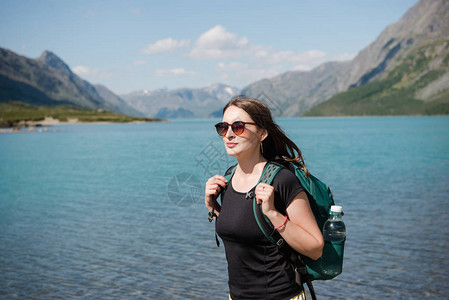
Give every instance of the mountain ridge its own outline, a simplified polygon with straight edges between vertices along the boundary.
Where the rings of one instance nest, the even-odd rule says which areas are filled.
[[[182,88],[170,90],[168,89],[161,89],[150,91],[146,90],[142,90],[122,95],[121,98],[129,105],[135,109],[140,111],[146,116],[160,118],[204,118],[215,117],[214,112],[222,108],[227,101],[238,93],[240,89],[227,85],[219,83],[200,88]]]
[[[416,51],[412,52],[388,73],[366,84],[352,88],[344,92],[335,95],[328,100],[312,108],[303,115],[308,116],[383,115],[430,115],[449,114],[449,40],[445,40],[443,51],[445,57],[441,63],[434,63],[440,61],[441,51],[436,58],[430,54],[441,44],[437,42],[424,45]]]
[[[143,115],[129,106],[121,99],[115,98],[112,103],[100,96],[99,92],[96,87],[81,78],[72,72],[67,64],[55,54],[49,51],[44,51],[39,58],[33,59],[22,56],[4,48],[0,48],[0,102],[20,101],[34,105],[50,105],[67,104],[89,109],[101,109],[138,116]],[[113,92],[106,92],[104,86],[100,92],[106,95]]]
[[[316,80],[311,80],[312,77],[316,77],[327,63],[307,72],[288,72],[269,79],[265,79],[251,84],[243,88],[242,93],[256,98],[261,93],[268,95],[273,101],[277,101],[282,108],[283,116],[298,116],[315,106],[330,99],[334,95],[352,88],[365,85],[382,76],[386,77],[388,73],[400,64],[402,59],[425,43],[448,37],[447,22],[448,18],[447,9],[449,2],[442,0],[431,1],[427,0],[421,0],[406,12],[399,21],[386,27],[376,39],[365,48],[360,51],[354,59],[334,65],[336,67]],[[431,97],[433,92],[428,91],[426,96]]]
[[[449,2],[440,0],[436,1],[421,1],[409,10],[400,21],[388,27],[383,31],[391,35],[384,46],[389,51],[398,52],[385,67],[385,71],[381,72],[374,68],[369,71],[347,90],[335,95],[323,103],[317,105],[304,114],[310,116],[348,115],[406,115],[449,114],[449,21]],[[370,78],[371,73],[380,73]],[[381,63],[377,68],[384,67]]]

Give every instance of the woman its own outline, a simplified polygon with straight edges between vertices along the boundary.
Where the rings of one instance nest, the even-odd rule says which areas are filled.
[[[296,284],[291,266],[278,250],[277,246],[270,243],[259,229],[252,211],[252,202],[245,197],[250,190],[255,189],[256,200],[262,207],[264,213],[289,245],[298,252],[313,259],[318,259],[321,255],[324,242],[312,212],[306,195],[299,181],[293,173],[283,168],[276,176],[271,185],[263,183],[257,184],[266,163],[280,157],[300,165],[306,170],[300,150],[282,131],[274,122],[268,107],[259,100],[239,96],[232,99],[223,110],[223,121],[216,125],[217,132],[222,136],[227,153],[238,160],[237,168],[229,183],[221,207],[217,201],[217,197],[227,184],[226,179],[220,175],[213,176],[207,181],[205,191],[205,203],[208,211],[216,214],[216,231],[223,241],[228,263],[230,298],[234,300],[245,299],[305,299],[302,287]]]

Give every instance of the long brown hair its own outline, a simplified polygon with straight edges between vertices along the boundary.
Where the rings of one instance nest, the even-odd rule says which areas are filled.
[[[240,95],[232,98],[223,109],[223,115],[228,107],[235,106],[243,110],[248,113],[257,126],[267,130],[268,135],[262,143],[262,155],[269,161],[279,160],[279,159],[292,162],[301,167],[308,176],[309,173],[305,165],[304,159],[300,150],[296,144],[291,140],[287,136],[279,126],[274,121],[270,110],[262,101],[244,96]]]

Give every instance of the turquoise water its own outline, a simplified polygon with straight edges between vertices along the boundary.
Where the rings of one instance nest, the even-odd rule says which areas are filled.
[[[204,182],[213,173],[221,173],[234,161],[225,156],[220,140],[213,129],[214,120],[185,120],[162,123],[107,125],[76,125],[51,127],[50,132],[0,134],[0,298],[45,299],[85,298],[92,299],[227,299],[227,274],[223,248],[215,245],[214,226],[208,222],[202,198]],[[330,282],[315,282],[315,288],[321,299],[444,299],[448,294],[449,228],[448,208],[449,192],[449,117],[392,117],[388,118],[328,118],[280,119],[279,124],[301,148],[310,171],[332,187],[336,202],[344,207],[347,236],[343,274]]]

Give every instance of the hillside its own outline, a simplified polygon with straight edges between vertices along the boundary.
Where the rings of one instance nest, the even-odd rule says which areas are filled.
[[[318,105],[305,113],[304,116],[384,115],[422,115],[449,114],[449,40],[431,43],[411,53],[395,68],[380,78],[366,84],[352,88],[345,92],[337,94],[327,101]]]
[[[113,93],[104,87],[95,87],[72,72],[68,66],[58,57],[49,51],[45,51],[39,58],[35,59],[26,58],[6,49],[0,48],[0,102],[18,101],[37,106],[46,105],[73,105],[81,108],[92,109],[102,109],[124,114],[140,116],[140,113],[127,105],[123,100],[116,96],[112,96]]]
[[[343,91],[348,88],[349,84],[345,77],[349,68],[349,62],[327,62],[312,70],[307,72],[299,71],[288,72],[272,78],[258,81],[245,87],[240,93],[244,95],[257,98],[269,104],[270,108],[276,107],[277,113],[274,115],[291,117],[301,114],[315,105],[324,101],[339,92]]]
[[[244,88],[242,93],[254,97],[265,95],[280,106],[283,116],[301,115],[314,106],[320,105],[305,115],[346,115],[395,114],[415,114],[432,113],[444,106],[448,95],[449,77],[447,65],[447,46],[449,38],[449,16],[448,11],[449,1],[441,0],[422,0],[410,9],[398,22],[387,27],[374,42],[364,49],[352,61],[327,63],[307,72],[288,72],[273,78],[256,82]],[[318,105],[328,100],[328,104]]]
[[[409,11],[395,26],[405,30],[407,34],[403,36],[394,35],[384,47],[394,51],[399,52],[386,71],[381,71],[382,66],[372,69],[351,86],[349,90],[334,96],[327,101],[313,108],[303,115],[308,116],[353,115],[414,115],[449,114],[449,21],[449,2],[439,1],[422,1]],[[409,26],[411,23],[416,24],[413,28]],[[395,50],[404,47],[405,51]],[[412,44],[414,47],[405,47]],[[376,77],[371,75],[379,73]]]
[[[82,108],[71,105],[59,105],[43,106],[45,105],[36,106],[21,102],[0,103],[0,128],[13,128],[41,126],[48,125],[46,121],[51,118],[52,124],[67,123],[92,123],[103,122],[114,123],[137,122],[143,122],[160,121],[162,120],[148,118],[128,116],[98,109],[96,110]]]

